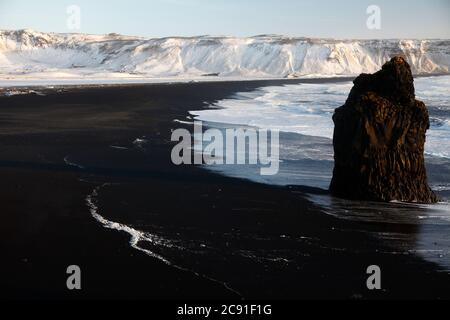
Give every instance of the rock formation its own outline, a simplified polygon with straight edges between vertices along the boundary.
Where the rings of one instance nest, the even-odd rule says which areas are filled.
[[[335,125],[333,144],[335,156],[335,165],[330,190],[332,194],[343,198],[382,201],[396,200],[409,202],[432,203],[438,199],[428,185],[424,160],[424,148],[426,131],[429,127],[429,118],[427,109],[424,103],[415,99],[415,92],[412,73],[409,64],[401,57],[394,57],[383,66],[381,70],[373,74],[362,74],[354,80],[354,85],[345,104],[335,110],[333,118]]]

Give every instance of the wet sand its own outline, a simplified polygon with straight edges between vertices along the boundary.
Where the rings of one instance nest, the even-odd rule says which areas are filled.
[[[0,98],[0,162],[2,203],[0,213],[1,299],[96,299],[115,298],[138,299],[193,299],[244,298],[248,299],[369,298],[450,298],[450,276],[435,265],[412,255],[396,255],[389,252],[389,244],[377,242],[366,230],[381,231],[395,228],[414,237],[416,226],[404,225],[365,224],[341,220],[322,214],[320,208],[307,201],[306,192],[324,192],[302,187],[275,187],[221,176],[196,166],[174,166],[170,160],[170,131],[183,125],[172,120],[184,120],[188,111],[207,107],[210,103],[227,97],[238,91],[252,90],[260,86],[280,84],[285,81],[259,81],[255,82],[233,82],[114,86],[44,90],[45,96],[32,94]],[[175,268],[130,247],[128,234],[106,229],[92,217],[86,198],[94,189],[106,183],[123,185],[119,188],[108,188],[99,195],[99,210],[108,213],[108,217],[122,223],[125,216],[116,212],[121,204],[127,207],[127,220],[152,219],[142,213],[155,213],[155,221],[170,228],[188,225],[210,233],[209,242],[220,241],[220,234],[239,232],[271,237],[278,234],[288,237],[301,236],[308,240],[286,248],[296,262],[295,268],[285,265],[259,264],[257,271],[254,264],[233,256],[227,257],[226,270],[217,269],[225,264],[208,260],[182,261],[188,265],[186,270]],[[366,289],[366,267],[373,264],[381,265],[383,272],[383,290],[374,292]],[[66,290],[66,267],[75,264],[82,268],[82,290],[75,292]],[[146,136],[146,152],[135,150],[124,153],[119,147],[131,148],[134,139]],[[266,242],[267,247],[284,245],[274,242]],[[334,81],[330,80],[297,80],[297,82]],[[121,198],[136,200],[131,203],[121,203]],[[230,244],[238,249],[242,244]],[[256,245],[249,240],[248,247]]]

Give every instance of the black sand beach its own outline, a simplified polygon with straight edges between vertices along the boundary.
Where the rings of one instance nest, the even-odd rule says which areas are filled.
[[[275,187],[222,176],[195,166],[174,166],[170,160],[171,130],[185,125],[172,121],[185,119],[189,110],[205,108],[212,102],[229,96],[238,91],[253,90],[260,86],[282,84],[284,81],[258,81],[115,86],[39,90],[46,96],[31,94],[0,98],[0,178],[1,201],[0,209],[1,299],[101,299],[114,298],[137,299],[269,299],[308,299],[319,298],[342,299],[361,299],[450,298],[450,274],[415,255],[393,254],[388,243],[380,243],[367,230],[377,232],[397,230],[414,238],[418,226],[405,224],[371,224],[341,220],[324,214],[304,196],[308,192],[323,193],[324,191],[300,187]],[[190,229],[194,238],[202,231],[202,238],[214,244],[214,254],[191,253],[168,248],[161,252],[174,265],[169,265],[131,247],[129,234],[105,228],[93,218],[86,199],[96,188],[100,188],[97,200],[98,211],[112,221],[124,223],[132,222],[153,229],[164,226],[164,234],[186,227],[184,234],[174,234],[178,241],[189,243]],[[245,258],[242,252],[249,248],[254,252],[273,248],[288,252],[293,263],[282,261],[263,261],[254,256]],[[366,286],[366,267],[373,264],[381,265],[383,272],[383,291],[369,291]],[[82,291],[69,291],[66,287],[66,267],[75,264],[82,268]],[[142,137],[146,138],[145,152],[132,144],[134,140]],[[239,242],[233,242],[233,234],[241,235]],[[258,241],[249,236],[244,243],[245,234],[258,236]]]

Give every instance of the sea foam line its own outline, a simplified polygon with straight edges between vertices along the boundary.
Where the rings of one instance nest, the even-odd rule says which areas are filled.
[[[63,159],[66,164],[70,166],[76,167],[80,169],[84,169],[84,166],[78,164],[70,161],[69,158],[69,156],[65,156],[67,157],[63,157],[65,158]]]
[[[106,219],[99,214],[98,213],[98,208],[95,202],[94,198],[98,196],[98,191],[101,187],[96,187],[91,194],[86,197],[86,201],[88,206],[90,210],[91,215],[101,224],[106,228],[109,229],[126,232],[131,236],[130,241],[130,245],[135,249],[143,252],[150,256],[155,258],[163,262],[168,265],[172,265],[172,263],[163,257],[149,250],[142,248],[138,246],[139,241],[148,241],[152,243],[155,241],[150,237],[148,237],[142,232],[123,224],[111,221]]]
[[[98,207],[95,199],[98,195],[98,193],[101,188],[109,185],[107,183],[94,188],[91,194],[87,195],[86,199],[86,203],[93,218],[105,228],[122,232],[127,232],[130,236],[130,240],[129,242],[131,247],[146,254],[151,257],[155,258],[167,265],[175,268],[179,270],[192,273],[197,276],[219,284],[229,291],[243,298],[242,294],[236,290],[232,288],[225,282],[215,279],[203,274],[201,274],[193,270],[177,265],[160,255],[150,250],[139,247],[139,242],[148,242],[154,245],[159,246],[183,249],[180,247],[173,244],[168,240],[153,234],[143,232],[123,224],[111,221],[105,218],[98,213]]]

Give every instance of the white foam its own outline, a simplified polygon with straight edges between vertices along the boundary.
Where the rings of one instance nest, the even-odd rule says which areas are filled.
[[[112,145],[109,147],[114,149],[121,150],[128,150],[128,149],[127,147]]]
[[[143,242],[160,249],[168,248],[170,249],[185,250],[185,248],[170,240],[156,234],[141,231],[122,223],[114,222],[105,218],[101,215],[99,213],[97,202],[98,193],[101,188],[110,185],[108,184],[104,184],[93,189],[92,193],[86,197],[86,203],[93,218],[105,228],[127,233],[130,235],[130,239],[129,243],[131,247],[146,254],[147,255],[160,261],[167,265],[183,271],[189,272],[197,276],[219,284],[231,292],[241,297],[243,296],[239,292],[232,288],[225,282],[215,279],[203,274],[201,274],[191,269],[186,268],[174,263],[163,256],[148,249],[142,247]]]
[[[265,129],[277,129],[283,132],[292,132],[307,135],[331,138],[333,134],[333,123],[331,118],[335,108],[344,103],[348,92],[351,87],[351,83],[341,83],[337,84],[306,84],[265,87],[250,93],[240,93],[229,99],[222,100],[214,104],[214,109],[189,112],[198,120],[259,127]]]
[[[230,98],[219,101],[206,110],[194,111],[189,112],[198,120],[221,123],[252,126],[267,129],[277,129],[283,132],[292,132],[310,136],[323,137],[332,139],[334,127],[332,116],[335,108],[343,105],[353,84],[349,82],[342,83],[304,84],[265,87],[252,92],[245,92],[239,93]],[[450,76],[419,78],[415,80],[417,97],[422,100],[430,107],[436,108],[442,112],[438,123],[431,122],[431,129],[427,132],[426,153],[435,156],[450,158]]]
[[[141,242],[148,242],[155,245],[160,246],[171,246],[170,242],[169,242],[164,239],[160,238],[155,235],[142,232],[126,225],[108,220],[100,215],[98,212],[98,208],[95,202],[95,199],[98,195],[98,191],[101,187],[96,187],[90,195],[87,196],[86,201],[90,211],[91,215],[101,224],[106,228],[128,233],[130,236],[130,245],[135,249],[143,252],[150,256],[159,260],[168,265],[172,265],[172,263],[163,257],[149,250],[141,248],[141,247],[137,245]]]
[[[70,160],[69,161],[69,156],[65,156],[67,157],[63,157],[65,158],[63,159],[66,164],[70,166],[76,167],[80,169],[84,169],[84,166],[81,165],[74,162]]]

